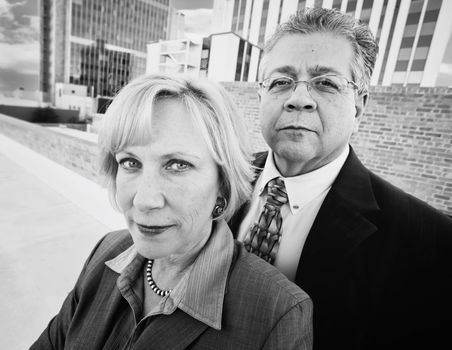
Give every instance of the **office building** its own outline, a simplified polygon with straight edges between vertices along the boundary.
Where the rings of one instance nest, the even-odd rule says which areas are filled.
[[[159,72],[166,73],[182,73],[197,76],[199,76],[202,46],[202,40],[198,41],[194,41],[188,38],[186,39],[164,40],[148,44],[148,53],[146,73],[155,73]]]
[[[41,29],[41,63],[40,82],[45,100],[55,102],[55,84],[60,83],[86,86],[86,96],[91,97],[111,97],[124,85],[136,76],[145,73],[146,65],[146,46],[148,42],[167,38],[169,25],[170,0],[41,0],[40,5]]]
[[[182,12],[177,10],[174,8],[170,8],[170,24],[167,39],[171,40],[182,39],[185,37],[184,29],[185,27],[185,16]]]
[[[285,20],[295,11],[314,7],[335,8],[347,13],[367,23],[376,37],[380,47],[380,51],[372,79],[372,85],[397,85],[444,86],[452,85],[452,22],[449,17],[452,13],[452,1],[439,0],[307,0],[214,0],[214,16],[218,23],[215,29],[220,31],[229,30],[234,32],[254,44],[262,47],[265,41],[274,31],[277,25]]]
[[[253,44],[234,33],[230,32],[213,34],[198,41],[191,39],[184,39],[156,42],[148,45],[147,73],[160,72],[166,72],[183,73],[201,77],[206,77],[218,81],[245,81],[254,82],[257,78],[257,73],[261,50],[258,46]]]

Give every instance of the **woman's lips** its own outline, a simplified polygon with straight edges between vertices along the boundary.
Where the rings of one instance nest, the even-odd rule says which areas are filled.
[[[146,234],[158,234],[162,233],[172,227],[174,225],[163,225],[165,226],[153,225],[149,226],[136,223],[138,229],[141,233]]]

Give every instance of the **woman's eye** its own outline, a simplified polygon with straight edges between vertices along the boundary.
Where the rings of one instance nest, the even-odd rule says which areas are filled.
[[[189,167],[190,169],[191,164],[185,161],[179,160],[173,160],[175,161],[171,161],[167,164],[166,169],[177,172],[181,172],[187,170]]]
[[[131,170],[140,169],[141,167],[141,163],[135,159],[133,158],[126,158],[119,160],[119,162],[118,162],[121,167],[127,170]]]

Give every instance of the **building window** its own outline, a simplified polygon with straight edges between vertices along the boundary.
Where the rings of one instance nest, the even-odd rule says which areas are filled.
[[[244,50],[245,42],[244,40],[240,40],[237,58],[236,70],[235,75],[235,81],[239,81],[241,80],[241,76],[242,68],[244,57]]]
[[[298,1],[297,11],[301,11],[305,9],[306,1]]]
[[[242,79],[242,81],[248,81],[249,70],[251,58],[252,46],[250,43],[247,43],[247,46],[245,56],[245,61]]]
[[[263,5],[260,27],[259,32],[258,45],[263,46],[265,41],[265,31],[267,23],[268,17],[269,0],[264,0]]]
[[[385,72],[386,65],[388,58],[389,53],[394,32],[395,25],[397,20],[398,13],[400,6],[400,0],[397,0],[396,4],[395,5],[394,12],[391,24],[387,41],[388,45],[386,45],[386,47],[382,63],[382,68],[381,72]],[[383,80],[384,74],[380,74],[379,78],[378,83],[381,84]]]
[[[351,1],[348,1],[346,9],[346,13],[349,15],[353,17],[356,9],[357,1],[355,0]]]

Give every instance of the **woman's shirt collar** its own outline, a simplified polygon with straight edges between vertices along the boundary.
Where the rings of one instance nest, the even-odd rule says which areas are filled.
[[[232,235],[225,220],[214,222],[211,236],[191,267],[169,295],[163,298],[158,310],[154,310],[146,316],[150,316],[158,314],[170,314],[179,308],[194,318],[217,330],[221,330],[222,314],[228,276],[232,261],[234,245]],[[118,288],[126,283],[130,287],[139,278],[143,276],[145,259],[137,252],[135,246],[133,245],[113,259],[105,263],[108,267],[120,275],[117,282]]]

